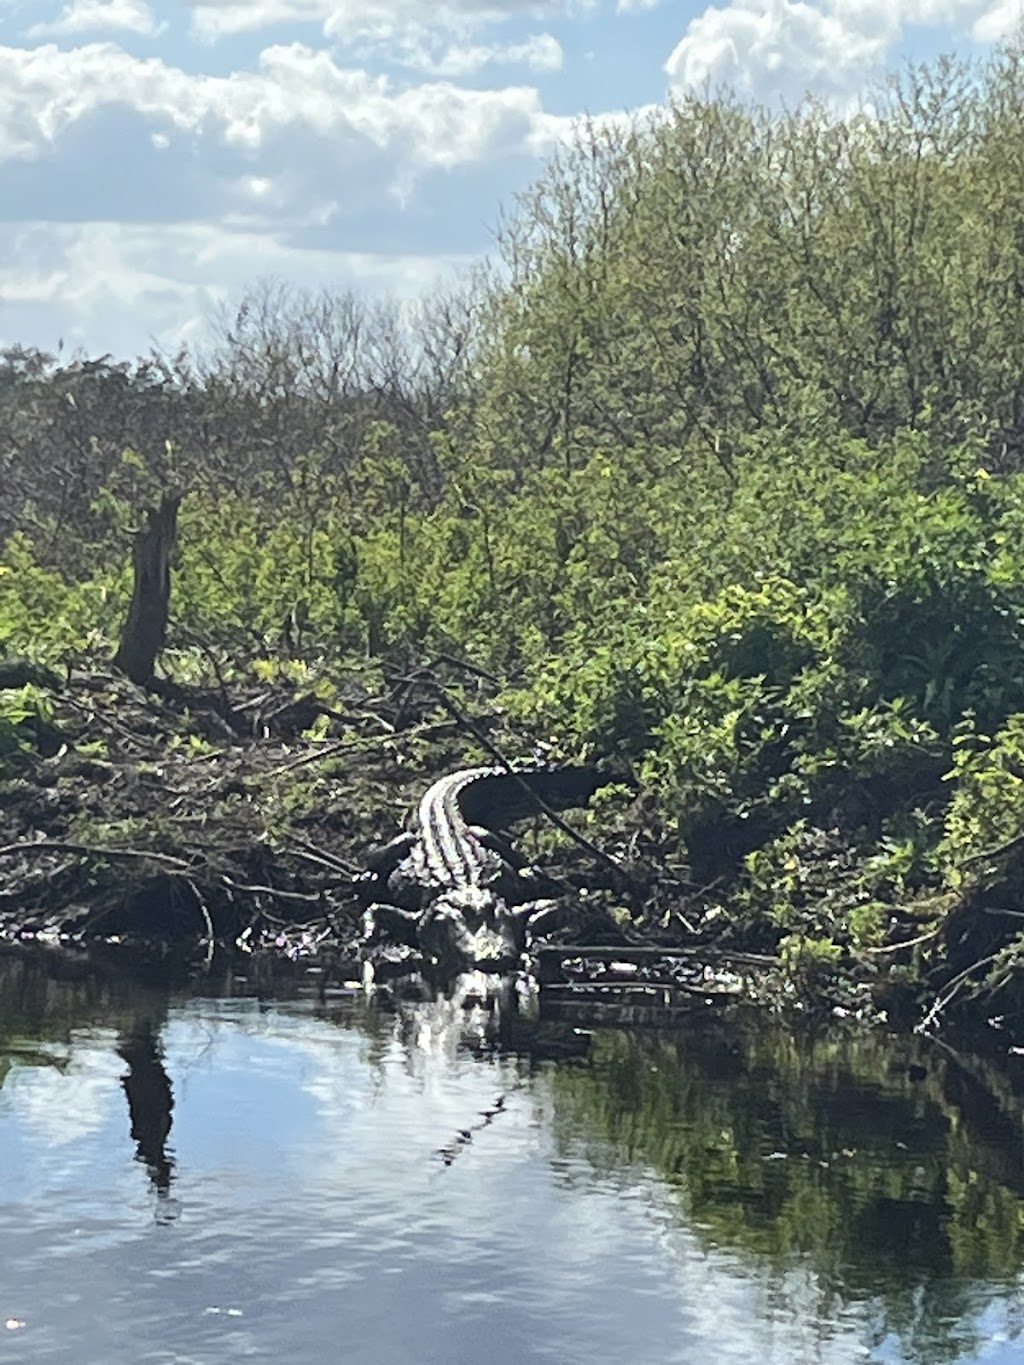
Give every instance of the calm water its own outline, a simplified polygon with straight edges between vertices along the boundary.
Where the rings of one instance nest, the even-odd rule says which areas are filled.
[[[700,1013],[673,1031],[601,1029],[590,1034],[530,1014],[428,1006],[376,1007],[355,990],[326,993],[302,970],[259,984],[219,971],[187,989],[132,982],[108,969],[50,969],[23,959],[0,958],[0,1361],[87,1362],[410,1362],[647,1362],[1024,1362],[1024,1131],[1012,1081],[929,1044],[797,1038],[760,1021],[731,1023]]]

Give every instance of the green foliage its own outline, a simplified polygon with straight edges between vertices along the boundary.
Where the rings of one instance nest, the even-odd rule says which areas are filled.
[[[14,533],[0,549],[0,654],[17,654],[40,662],[68,664],[106,647],[113,638],[128,599],[128,581],[125,566],[112,566],[75,581],[40,563],[37,545],[24,533]]]
[[[821,986],[822,981],[833,973],[842,956],[841,948],[831,939],[808,937],[801,934],[785,935],[779,942],[778,949],[782,970],[799,991],[809,996]]]
[[[19,688],[0,689],[0,775],[19,767],[30,754],[41,749],[49,750],[54,732],[52,707],[46,692],[32,683]]]
[[[502,226],[502,271],[407,345],[390,313],[365,352],[359,337],[369,322],[352,301],[264,291],[227,326],[218,360],[171,373],[101,367],[89,376],[16,352],[0,368],[0,407],[15,434],[21,519],[0,552],[0,650],[68,662],[108,650],[127,601],[128,532],[155,488],[186,474],[167,666],[194,680],[206,669],[284,669],[289,660],[335,669],[354,656],[453,652],[510,680],[500,702],[510,717],[562,754],[614,753],[633,765],[649,793],[662,850],[738,887],[745,912],[796,943],[870,947],[885,933],[891,907],[958,878],[976,851],[1018,835],[1015,720],[1024,707],[1024,285],[1024,54],[1010,46],[977,68],[944,61],[907,73],[878,94],[873,115],[841,119],[813,103],[782,115],[723,99],[688,99],[648,123],[614,130],[584,124]],[[31,414],[104,413],[101,396],[121,395],[118,424],[67,433],[92,452],[80,508],[88,533],[71,544],[64,507],[30,477],[31,459],[55,458]],[[136,414],[158,400],[174,411],[162,442]]]
[[[1016,842],[1024,832],[1024,714],[1014,713],[992,738],[978,732],[969,717],[955,735],[955,757],[949,777],[954,789],[947,816],[941,850],[950,884],[960,889],[967,879],[991,879],[1005,862],[1005,853],[1016,853],[1015,863],[1021,862]]]
[[[790,973],[808,985],[821,968],[834,963],[845,949],[858,954],[883,942],[895,917],[906,914],[940,878],[935,848],[940,831],[940,821],[920,810],[900,813],[886,822],[879,838],[853,837],[834,826],[828,830],[799,819],[781,835],[747,854],[734,901],[736,912],[755,931],[767,921],[780,933],[779,950]]]

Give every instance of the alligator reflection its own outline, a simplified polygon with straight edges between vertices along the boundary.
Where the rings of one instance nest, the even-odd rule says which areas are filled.
[[[527,977],[474,970],[453,975],[429,972],[409,974],[376,987],[376,1007],[395,1015],[397,1040],[403,1044],[413,1069],[423,1057],[443,1055],[453,1060],[459,1052],[481,1057],[497,1054],[513,1055],[528,1063],[586,1057],[590,1047],[590,1033],[540,1020],[535,984]],[[466,1116],[464,1124],[436,1154],[447,1168],[474,1140],[475,1136],[505,1114],[509,1093],[498,1093],[489,1106]],[[527,1083],[524,1078],[513,1088],[520,1089]]]
[[[411,973],[376,986],[374,993],[376,1007],[397,1017],[397,1037],[411,1053],[442,1054],[452,1057],[463,1051],[479,1056],[503,1053],[538,1060],[584,1055],[589,1047],[589,1034],[561,1024],[540,1021],[536,988],[531,978],[473,970],[453,975],[438,973]]]

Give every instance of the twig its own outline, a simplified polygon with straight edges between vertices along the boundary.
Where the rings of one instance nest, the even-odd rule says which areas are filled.
[[[188,765],[190,768],[194,766],[223,759],[236,746],[233,744],[229,747],[215,748],[210,752],[193,756],[190,754],[188,758]]]
[[[276,899],[307,903],[319,903],[322,898],[320,892],[312,893],[298,892],[275,888],[270,886],[240,883],[226,875],[222,874],[218,878],[219,882],[226,887],[242,894],[253,895],[268,895]]]
[[[209,966],[213,956],[215,944],[215,933],[211,916],[205,900],[192,880],[185,878],[186,883],[192,892],[204,921],[206,929],[206,946],[207,950],[206,965]]]
[[[895,943],[876,946],[870,946],[864,949],[865,954],[881,955],[896,952],[905,948],[913,947],[930,940],[938,934],[942,926],[938,925],[915,937]]]
[[[287,844],[281,851],[299,859],[324,868],[333,872],[339,872],[350,878],[354,878],[357,874],[353,868],[334,855],[320,849],[308,842],[293,833],[290,838],[299,846],[294,848]]]
[[[95,846],[70,841],[56,840],[22,841],[0,847],[0,857],[11,856],[18,853],[57,852],[67,852],[81,855],[131,860],[150,861],[169,867],[178,872],[192,872],[195,864],[190,864],[179,858],[158,852],[141,850],[123,847]]]
[[[275,695],[273,688],[264,692],[259,693],[256,697],[240,701],[236,709],[240,712],[244,712],[257,709]]]
[[[1024,845],[1024,832],[1007,840],[1002,843],[969,855],[961,859],[959,863],[959,867],[966,867],[990,858],[994,858],[1013,851]]]
[[[369,707],[353,707],[351,710],[351,715],[365,720],[372,721],[383,729],[389,734],[394,734],[397,728],[385,718],[379,715]]]
[[[350,740],[339,740],[304,754],[299,757],[277,767],[269,769],[265,775],[269,778],[274,777],[333,755],[351,747]]]
[[[514,768],[506,756],[457,705],[442,684],[431,676],[419,680],[437,694],[442,704],[452,717],[476,739],[530,797],[539,810],[560,830],[628,883],[633,885],[633,880],[618,861],[568,824],[550,806],[537,796],[524,779]]]
[[[445,652],[440,652],[436,654],[431,670],[440,662],[446,663],[453,667],[497,685],[500,681],[497,676],[483,668]]]
[[[916,1026],[915,1031],[920,1033],[927,1032],[935,1022],[940,1014],[951,1004],[970,977],[979,970],[996,962],[1001,954],[995,953],[970,965],[948,982],[942,994],[938,996],[921,1022]]]

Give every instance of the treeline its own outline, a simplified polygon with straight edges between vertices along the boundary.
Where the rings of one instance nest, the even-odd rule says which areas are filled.
[[[351,470],[366,451],[374,423],[390,424],[408,469],[423,487],[437,489],[437,473],[427,440],[457,395],[475,296],[472,281],[411,311],[388,302],[368,303],[351,294],[301,292],[271,280],[253,288],[238,307],[210,318],[208,348],[124,362],[109,357],[70,359],[14,346],[0,352],[0,471],[6,496],[0,511],[0,535],[31,528],[49,535],[70,523],[91,534],[102,528],[102,494],[116,484],[119,493],[144,495],[148,487],[179,480],[205,492],[266,495],[297,486],[312,460],[322,474],[339,475]],[[131,451],[135,477],[122,471],[125,450]]]
[[[122,365],[8,351],[0,369],[0,531],[0,645],[59,662],[99,648],[124,606],[125,530],[160,487],[184,488],[170,668],[220,655],[222,674],[280,655],[326,661],[444,648],[507,679],[506,711],[565,752],[612,751],[632,765],[653,797],[644,834],[661,859],[727,902],[730,916],[813,972],[845,952],[866,958],[901,937],[945,946],[1014,983],[1015,921],[978,910],[1020,907],[1024,876],[1017,843],[1024,815],[1024,50],[1009,46],[981,65],[943,60],[895,78],[861,114],[843,119],[813,102],[783,115],[726,98],[687,100],[636,126],[584,125],[502,223],[494,267],[413,311],[264,284],[219,323],[208,351]]]

